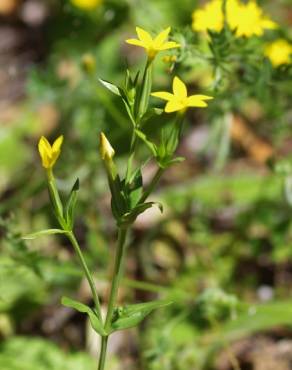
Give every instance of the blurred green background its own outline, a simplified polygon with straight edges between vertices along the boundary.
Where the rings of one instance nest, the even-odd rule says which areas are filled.
[[[184,47],[175,53],[176,61],[166,61],[161,54],[155,63],[154,90],[169,90],[173,75],[180,75],[187,83],[190,91],[210,94],[215,97],[208,109],[188,111],[184,135],[178,151],[187,160],[170,168],[163,178],[155,197],[164,204],[164,214],[152,209],[138,218],[130,239],[128,264],[120,299],[124,302],[143,301],[158,297],[173,299],[174,304],[152,315],[137,329],[114,335],[110,343],[108,370],[128,369],[151,370],[283,370],[292,369],[292,262],[292,159],[291,154],[292,134],[292,69],[290,64],[275,68],[263,54],[265,43],[281,38],[292,41],[292,1],[257,1],[280,27],[257,38],[235,40],[230,34],[211,34],[208,39],[192,30],[192,12],[205,2],[192,0],[106,0],[89,9],[82,8],[77,0],[0,0],[0,369],[5,370],[95,370],[95,356],[98,340],[83,316],[60,305],[60,298],[67,293],[90,305],[90,293],[70,246],[64,238],[55,236],[24,242],[20,235],[44,228],[56,227],[56,223],[49,204],[45,175],[38,156],[37,143],[41,134],[53,140],[62,133],[65,138],[62,152],[55,171],[61,192],[67,193],[78,176],[81,184],[75,229],[88,263],[96,278],[97,287],[106,305],[115,236],[115,224],[110,212],[107,184],[98,153],[98,134],[104,130],[116,151],[119,168],[124,168],[131,126],[121,102],[98,82],[100,78],[122,85],[126,68],[136,71],[145,59],[143,51],[126,44],[124,40],[135,35],[136,24],[154,34],[168,26],[172,26],[172,36]],[[153,138],[168,116],[164,116],[145,128]],[[150,178],[154,168],[151,162],[145,169],[145,181]],[[147,149],[141,148],[138,155],[141,161],[147,156]]]

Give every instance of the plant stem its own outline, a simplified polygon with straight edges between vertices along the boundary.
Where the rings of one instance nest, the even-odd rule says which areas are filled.
[[[107,333],[110,329],[112,319],[117,298],[119,286],[121,281],[123,270],[125,255],[125,244],[128,228],[119,228],[118,233],[118,242],[115,260],[113,275],[111,288],[106,319],[104,328]],[[99,361],[98,370],[104,370],[105,364],[107,345],[109,335],[102,338],[100,356]]]
[[[159,181],[161,177],[164,172],[164,168],[159,167],[156,172],[149,185],[142,195],[138,203],[139,204],[143,203],[148,197],[152,192],[156,186]]]
[[[106,352],[107,350],[108,336],[104,337],[101,337],[101,344],[100,355],[99,359],[98,370],[103,370],[105,368]]]
[[[118,242],[115,260],[113,276],[111,289],[110,294],[106,319],[105,324],[105,331],[109,330],[116,302],[118,291],[119,285],[122,277],[124,261],[125,257],[125,244],[127,233],[127,228],[119,228],[118,233]]]
[[[66,234],[68,238],[72,244],[76,253],[78,256],[81,265],[83,269],[90,287],[92,293],[93,299],[97,313],[98,316],[101,321],[101,313],[100,304],[98,296],[91,272],[90,272],[83,255],[77,240],[76,239],[72,231],[68,231]]]

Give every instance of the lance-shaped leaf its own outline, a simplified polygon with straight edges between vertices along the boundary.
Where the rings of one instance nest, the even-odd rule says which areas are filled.
[[[55,234],[62,234],[66,233],[66,231],[59,229],[45,229],[47,230],[42,230],[34,233],[28,234],[23,236],[22,239],[28,240],[32,240],[42,236],[50,235]]]
[[[65,306],[68,307],[73,308],[79,312],[88,314],[89,319],[92,327],[96,332],[102,336],[107,336],[106,332],[103,327],[101,320],[99,319],[97,315],[91,308],[84,304],[75,300],[71,299],[67,297],[62,297],[61,303]]]
[[[121,96],[119,87],[105,80],[101,79],[99,79],[99,80],[103,86],[107,88],[110,91],[116,95]]]
[[[79,188],[79,179],[77,178],[71,190],[68,201],[65,208],[65,218],[69,229],[72,229],[73,224],[74,220],[74,213],[77,200],[77,195]]]
[[[153,301],[145,303],[135,304],[116,308],[114,313],[113,318],[111,325],[111,332],[119,330],[123,330],[137,326],[141,321],[154,310],[168,305],[172,303],[171,301],[161,300],[159,301]]]

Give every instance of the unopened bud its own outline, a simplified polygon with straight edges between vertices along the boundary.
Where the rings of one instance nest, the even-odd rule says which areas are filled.
[[[108,161],[112,159],[115,154],[115,152],[110,143],[102,131],[100,134],[100,154],[102,159],[106,161]]]

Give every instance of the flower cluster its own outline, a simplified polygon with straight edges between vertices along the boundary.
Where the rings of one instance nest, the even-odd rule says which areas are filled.
[[[235,33],[236,37],[243,37],[259,36],[263,35],[265,29],[273,29],[277,27],[276,23],[269,18],[257,4],[255,0],[253,0],[243,3],[239,0],[227,0],[225,10],[224,9],[224,0],[211,0],[201,9],[195,10],[192,15],[193,19],[192,26],[194,31],[204,31],[211,30],[219,32],[223,29],[225,21]]]

